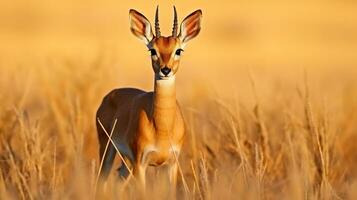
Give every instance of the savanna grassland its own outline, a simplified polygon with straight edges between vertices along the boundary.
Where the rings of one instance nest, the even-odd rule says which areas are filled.
[[[176,4],[180,19],[199,7],[203,10],[202,32],[189,44],[183,56],[177,78],[177,98],[181,105],[186,121],[187,135],[180,161],[178,195],[179,199],[357,199],[357,65],[357,3],[353,1],[239,1],[227,0],[223,1],[165,2],[124,2],[111,0],[99,1],[0,1],[0,199],[94,199],[99,164],[97,139],[95,127],[95,113],[104,95],[114,88],[130,86],[153,90],[153,78],[149,54],[144,45],[129,32],[128,9],[134,8],[144,13],[148,18],[153,19],[156,4],[160,5],[161,29],[164,35],[171,33],[172,17],[172,5]],[[99,199],[134,199],[138,196],[132,185],[117,181],[115,169],[107,184],[105,193],[97,194]],[[161,181],[159,172],[152,169],[148,172],[150,185],[147,199],[165,199],[164,193],[170,188]]]

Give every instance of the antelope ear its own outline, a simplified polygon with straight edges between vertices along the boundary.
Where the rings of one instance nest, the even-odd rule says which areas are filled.
[[[200,26],[202,15],[202,11],[200,10],[196,10],[185,18],[182,22],[181,24],[179,37],[183,43],[185,43],[197,36],[199,33],[201,28]]]
[[[144,15],[133,9],[130,9],[129,13],[130,25],[130,29],[133,34],[141,40],[147,45],[149,44],[149,43],[153,38],[153,33],[151,27],[151,25],[149,21]]]

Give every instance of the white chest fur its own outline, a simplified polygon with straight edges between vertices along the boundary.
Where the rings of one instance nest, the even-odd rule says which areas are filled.
[[[142,163],[150,164],[154,160],[150,160],[159,157],[165,159],[164,162],[165,163],[168,161],[173,159],[178,156],[180,152],[180,148],[178,145],[174,144],[170,145],[170,143],[165,149],[165,147],[152,144],[146,146],[143,152],[141,160]]]

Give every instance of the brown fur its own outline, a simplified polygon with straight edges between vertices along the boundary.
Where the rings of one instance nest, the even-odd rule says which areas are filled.
[[[156,166],[166,164],[169,166],[169,177],[172,187],[175,188],[178,165],[176,159],[181,149],[184,139],[185,134],[183,117],[176,99],[176,94],[175,75],[178,69],[180,57],[174,53],[179,49],[184,48],[183,40],[178,37],[173,36],[165,37],[153,37],[149,21],[140,13],[134,10],[130,10],[131,28],[132,33],[143,41],[151,50],[155,50],[157,54],[152,56],[152,64],[155,74],[155,86],[153,92],[147,92],[133,88],[122,88],[111,91],[104,99],[97,112],[96,118],[103,124],[108,133],[112,128],[113,122],[117,121],[112,137],[121,154],[129,161],[133,169],[134,176],[139,179],[143,186],[145,185],[145,172],[148,165]],[[100,157],[104,156],[101,177],[106,178],[111,168],[116,152],[112,143],[105,153],[105,149],[108,142],[108,137],[97,121],[97,128],[100,145]],[[192,37],[190,29],[199,29],[199,23],[201,12],[196,10],[195,15],[189,15],[196,19],[190,17],[186,18],[190,23],[190,28],[185,27],[186,22],[184,20],[180,35],[183,37]],[[163,77],[160,70],[164,68],[170,68],[171,72]],[[128,170],[123,165],[120,170],[122,175],[125,175]],[[196,26],[192,26],[191,20],[195,22]]]

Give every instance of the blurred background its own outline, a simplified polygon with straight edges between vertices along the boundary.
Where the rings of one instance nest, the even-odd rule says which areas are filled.
[[[146,48],[129,32],[128,9],[133,8],[141,12],[151,20],[153,20],[156,5],[160,5],[160,20],[163,33],[168,35],[171,31],[172,21],[172,6],[176,5],[180,20],[196,9],[202,9],[204,17],[200,37],[195,41],[191,42],[187,56],[184,70],[210,65],[207,70],[217,70],[222,67],[233,68],[248,66],[290,67],[295,66],[308,68],[313,67],[351,67],[357,63],[355,53],[357,45],[357,16],[355,12],[357,3],[353,1],[322,0],[304,1],[291,0],[287,1],[272,0],[268,1],[235,1],[231,0],[217,1],[194,1],[190,2],[168,1],[156,1],[149,3],[145,1],[137,1],[133,2],[108,0],[100,1],[67,1],[13,0],[15,1],[0,1],[0,50],[2,62],[10,62],[23,63],[31,60],[45,59],[50,56],[63,55],[74,57],[95,56],[99,50],[111,54],[124,66],[148,66]],[[198,62],[195,66],[191,66],[189,62]]]
[[[306,128],[311,121],[307,114],[312,112],[322,137],[327,137],[324,130],[329,130],[330,137],[325,141],[331,141],[325,148],[331,173],[327,181],[342,197],[357,186],[356,176],[357,158],[355,143],[357,130],[355,122],[357,118],[357,0],[264,0],[176,1],[66,0],[1,0],[0,5],[0,135],[3,141],[8,141],[20,157],[28,154],[20,149],[29,138],[23,138],[22,131],[37,132],[40,139],[32,145],[42,148],[31,155],[45,160],[41,162],[30,160],[36,168],[51,168],[53,154],[58,165],[53,171],[57,172],[58,183],[52,187],[63,186],[61,191],[67,191],[67,181],[58,174],[70,174],[72,166],[76,166],[78,151],[84,154],[86,174],[98,166],[98,150],[94,120],[95,112],[104,96],[114,88],[129,86],[153,90],[153,77],[149,52],[143,43],[130,33],[128,15],[129,9],[136,9],[153,22],[156,6],[160,6],[160,25],[163,35],[171,34],[173,19],[173,4],[177,9],[180,20],[197,9],[203,10],[202,28],[198,37],[189,42],[181,60],[181,66],[177,76],[178,100],[183,106],[190,134],[187,144],[193,148],[182,157],[183,163],[201,160],[200,150],[209,149],[203,153],[209,162],[214,163],[223,157],[209,158],[210,152],[222,155],[233,140],[225,141],[221,139],[232,133],[232,128],[242,123],[242,144],[255,144],[260,130],[256,128],[263,116],[270,141],[272,162],[268,162],[266,186],[273,196],[277,188],[283,188],[288,175],[290,152],[286,145],[285,133],[293,132],[297,138],[301,132],[312,132]],[[295,156],[307,155],[301,167],[322,176],[314,170],[319,167],[319,161],[312,166],[308,157],[318,157],[318,153],[305,141],[313,141],[315,137],[305,140],[293,138],[298,153],[305,144],[312,154],[301,153]],[[8,149],[5,142],[0,144],[0,158],[6,158]],[[229,163],[242,157],[235,154],[220,163]],[[234,104],[240,108],[233,116],[239,120],[233,122],[229,113],[235,110]],[[46,151],[43,147],[47,142],[59,149]],[[19,175],[8,175],[16,186]],[[252,156],[252,164],[257,153],[252,149],[246,154]],[[42,174],[38,172],[39,181],[39,185],[43,184]],[[282,175],[273,173],[273,169],[281,169]],[[212,164],[212,171],[223,168]],[[260,180],[259,175],[253,173],[252,177]],[[0,172],[0,193],[2,193],[2,184]],[[11,168],[2,174],[11,174]],[[306,181],[314,187],[315,181]],[[30,191],[40,191],[36,186]],[[33,173],[30,169],[21,173]],[[229,179],[233,173],[225,173]],[[309,186],[301,185],[302,191]],[[297,177],[305,177],[297,172]],[[186,174],[192,175],[189,168]],[[25,160],[32,156],[23,156]],[[48,183],[53,179],[47,177]]]
[[[133,8],[143,13],[148,19],[153,20],[156,5],[160,5],[160,24],[165,35],[171,34],[173,15],[172,5],[176,5],[180,20],[198,8],[203,10],[202,30],[199,37],[190,43],[182,61],[180,73],[194,82],[214,82],[219,89],[221,81],[217,76],[224,77],[225,81],[233,80],[239,86],[240,75],[248,77],[243,73],[253,69],[257,74],[271,72],[275,75],[292,78],[300,74],[306,69],[313,73],[320,73],[321,68],[332,76],[347,75],[355,76],[357,70],[353,70],[357,63],[356,53],[357,43],[357,3],[353,1],[322,0],[306,1],[282,1],[278,0],[264,1],[235,1],[231,0],[217,1],[192,1],[188,2],[170,1],[157,1],[150,3],[143,1],[116,1],[112,0],[96,1],[65,1],[15,0],[13,1],[0,1],[0,67],[22,68],[45,68],[51,72],[57,71],[53,63],[64,61],[76,62],[85,67],[99,59],[112,67],[99,69],[96,74],[104,80],[106,71],[110,70],[116,85],[129,84],[150,89],[152,84],[149,54],[145,46],[129,32],[128,10]],[[67,65],[60,68],[70,67]]]
[[[217,76],[224,77],[225,81],[233,80],[239,88],[239,76],[248,77],[243,73],[253,69],[257,74],[271,72],[275,75],[292,78],[300,74],[306,69],[313,73],[320,73],[321,68],[335,77],[348,75],[355,76],[357,70],[351,70],[356,67],[357,25],[356,2],[331,0],[297,1],[293,0],[285,1],[278,0],[264,1],[235,1],[231,0],[217,1],[192,1],[188,2],[170,1],[157,1],[150,3],[143,1],[116,1],[112,0],[94,1],[68,1],[13,0],[15,1],[0,1],[0,66],[3,73],[5,68],[37,68],[45,68],[51,72],[56,72],[55,62],[75,62],[84,67],[99,59],[112,67],[99,69],[96,75],[105,78],[105,71],[110,70],[116,85],[135,85],[149,89],[152,85],[149,54],[145,46],[129,32],[128,10],[133,8],[143,13],[148,19],[153,20],[156,5],[160,5],[160,24],[165,35],[171,34],[173,13],[172,6],[176,5],[180,20],[196,9],[203,9],[202,30],[199,37],[190,43],[182,61],[180,72],[189,80],[200,82],[218,82],[217,88],[221,87],[221,80]],[[62,69],[68,67],[61,65]],[[76,71],[72,65],[71,70]]]

